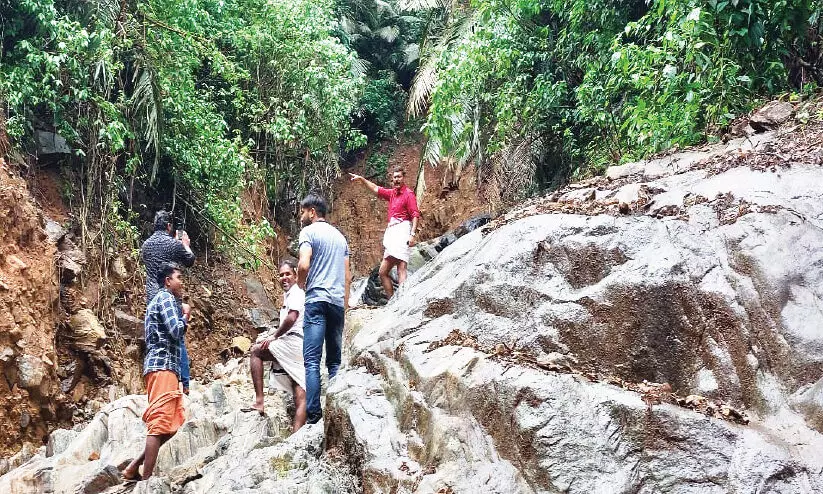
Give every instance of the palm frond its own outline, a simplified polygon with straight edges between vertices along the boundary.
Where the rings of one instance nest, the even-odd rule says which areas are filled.
[[[408,98],[407,107],[407,114],[412,117],[417,117],[422,115],[426,110],[428,106],[429,98],[438,80],[438,74],[436,68],[439,58],[430,57],[425,60],[423,65],[419,67],[417,73],[413,79]]]
[[[359,59],[361,58],[356,58],[352,65],[352,73],[356,78],[362,76],[366,75],[371,65],[367,60]]]
[[[113,25],[120,15],[121,11],[121,0],[94,0],[94,13],[97,18],[105,23],[109,26],[113,26]]]
[[[385,41],[387,43],[392,43],[396,40],[400,33],[399,27],[395,25],[386,26],[375,31],[375,34]]]
[[[514,140],[501,150],[493,155],[488,161],[478,168],[478,183],[483,184],[484,191],[487,198],[496,207],[508,201],[515,201],[525,197],[533,180],[536,166],[533,150],[540,147],[539,139],[524,137]]]
[[[450,24],[444,31],[439,39],[433,40],[424,40],[424,46],[431,46],[424,55],[420,55],[421,48],[418,48],[418,56],[422,61],[412,82],[407,103],[407,114],[412,117],[417,117],[423,114],[428,106],[430,96],[438,80],[437,66],[443,56],[457,40],[467,36],[471,31],[476,22],[474,15],[466,15],[453,18]]]
[[[135,88],[131,100],[134,115],[138,120],[146,145],[145,152],[153,149],[154,158],[149,182],[153,182],[157,174],[161,152],[161,140],[163,124],[162,103],[161,93],[154,70],[150,65],[146,64],[134,73]]]
[[[440,8],[447,8],[452,4],[446,0],[400,0],[399,6],[402,11],[413,11],[426,10]]]

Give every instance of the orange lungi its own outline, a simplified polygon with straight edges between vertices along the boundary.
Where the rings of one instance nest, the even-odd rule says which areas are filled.
[[[148,397],[148,407],[141,418],[147,425],[147,435],[165,435],[174,434],[185,421],[182,393],[179,389],[177,376],[173,371],[164,370],[147,373],[145,377]]]

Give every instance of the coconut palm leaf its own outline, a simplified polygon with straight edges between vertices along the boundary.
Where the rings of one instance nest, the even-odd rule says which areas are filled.
[[[396,40],[400,33],[399,27],[395,25],[389,25],[381,28],[375,31],[375,35],[376,35],[382,39],[387,43],[391,44]]]
[[[138,127],[142,129],[142,136],[145,142],[145,153],[153,148],[153,163],[149,181],[154,182],[157,173],[161,151],[161,140],[163,124],[162,101],[161,93],[153,67],[144,63],[139,69],[135,71],[133,80],[135,87],[131,98],[132,112],[138,123]]]

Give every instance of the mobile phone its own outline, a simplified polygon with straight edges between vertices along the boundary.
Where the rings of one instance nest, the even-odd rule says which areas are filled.
[[[182,239],[183,230],[177,229],[175,233],[175,238],[179,240],[180,239]]]

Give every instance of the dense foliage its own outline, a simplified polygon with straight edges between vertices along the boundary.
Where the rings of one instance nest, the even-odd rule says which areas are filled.
[[[81,187],[69,195],[79,203],[83,218],[104,218],[118,232],[130,230],[134,184],[152,188],[175,204],[181,203],[220,242],[248,246],[272,233],[269,223],[242,216],[241,191],[264,188],[272,209],[290,216],[300,195],[310,188],[328,189],[342,153],[397,136],[407,114],[424,119],[428,161],[458,167],[475,164],[492,197],[512,200],[567,177],[595,173],[608,163],[639,158],[669,148],[716,138],[730,122],[763,99],[782,92],[803,92],[823,83],[823,50],[819,0],[473,0],[469,3],[423,0],[0,0],[3,45],[0,54],[0,99],[4,100],[9,132],[18,146],[32,150],[37,130],[54,130],[67,139],[74,152],[66,173],[79,177]],[[386,157],[375,153],[368,169],[379,174],[388,166]]]
[[[77,155],[71,166],[80,171],[87,199],[105,197],[131,179],[170,193],[175,188],[173,201],[183,202],[225,242],[238,235],[258,238],[269,230],[266,223],[243,221],[239,195],[250,181],[266,182],[271,199],[280,200],[279,194],[297,195],[313,187],[327,187],[336,170],[340,148],[364,138],[350,126],[350,116],[362,90],[363,78],[352,70],[356,57],[334,35],[336,25],[332,3],[312,0],[154,0],[120,1],[2,0],[3,48],[0,69],[0,97],[6,101],[9,134],[25,147],[37,129],[54,130],[67,139]]]
[[[529,177],[536,171],[538,182],[546,183],[558,173],[590,173],[606,163],[639,158],[673,146],[689,145],[710,138],[765,96],[822,83],[820,2],[806,0],[473,0],[471,7],[431,4],[422,7],[439,9],[446,14],[424,56],[410,103],[411,113],[428,106],[426,131],[430,139],[428,156],[434,163],[449,155],[462,164],[473,161],[497,181],[501,194],[514,195],[527,190],[532,181],[515,183],[519,190],[512,189],[511,174]]]

